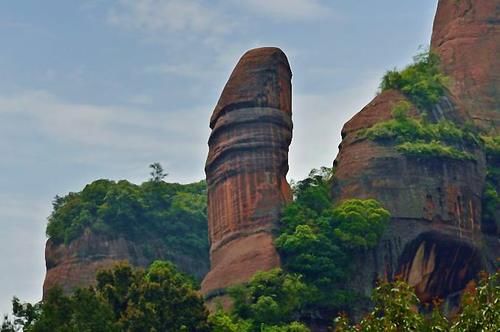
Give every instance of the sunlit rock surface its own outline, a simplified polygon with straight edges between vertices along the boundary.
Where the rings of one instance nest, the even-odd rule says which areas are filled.
[[[291,199],[291,191],[285,177],[288,170],[288,151],[292,136],[291,103],[291,71],[285,54],[279,49],[270,47],[251,50],[244,54],[233,71],[216,106],[210,121],[212,132],[209,139],[209,152],[205,168],[208,187],[208,210],[209,236],[211,244],[211,269],[202,284],[202,292],[208,296],[231,285],[247,281],[256,271],[267,270],[280,265],[279,257],[273,244],[271,231],[276,227],[283,204]]]
[[[434,23],[431,46],[432,50],[440,56],[444,72],[452,78],[451,87],[451,92],[457,99],[461,108],[467,112],[475,123],[484,129],[500,134],[500,2],[496,0],[440,0]]]

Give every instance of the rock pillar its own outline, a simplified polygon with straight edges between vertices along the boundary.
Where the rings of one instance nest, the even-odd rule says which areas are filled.
[[[279,220],[279,215],[284,203],[291,199],[291,191],[285,177],[288,170],[288,151],[292,136],[291,103],[291,71],[285,54],[279,49],[266,47],[251,50],[244,54],[233,71],[216,106],[210,121],[211,133],[209,140],[209,152],[205,168],[208,187],[208,217],[210,243],[211,269],[202,284],[202,292],[209,297],[232,285],[248,281],[254,273],[280,266],[279,257],[273,244],[272,232]]]

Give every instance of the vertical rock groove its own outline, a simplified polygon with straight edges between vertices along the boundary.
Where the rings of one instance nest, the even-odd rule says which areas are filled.
[[[292,135],[291,104],[291,71],[286,56],[280,49],[267,47],[250,50],[244,54],[233,71],[214,110],[210,123],[212,131],[208,142],[209,150],[205,169],[208,188],[208,210],[211,264],[211,270],[202,283],[202,292],[207,295],[231,285],[247,281],[255,272],[279,266],[279,257],[273,245],[271,232],[277,224],[280,211],[284,203],[291,199],[291,192],[285,177],[288,171],[288,150]]]

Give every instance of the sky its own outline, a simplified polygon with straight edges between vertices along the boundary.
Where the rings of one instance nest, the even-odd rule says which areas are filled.
[[[429,44],[437,0],[356,0],[44,0],[1,0],[0,8],[0,192],[0,314],[12,311],[10,302],[14,294],[26,302],[40,300],[45,269],[44,257],[45,229],[53,197],[80,190],[88,183],[99,178],[126,179],[139,184],[149,177],[148,164],[159,161],[168,173],[167,182],[192,182],[204,178],[204,164],[208,150],[209,118],[227,79],[240,56],[248,49],[264,46],[278,46],[287,54],[293,73],[293,139],[290,149],[288,178],[299,180],[306,177],[312,167],[331,166],[337,153],[342,125],[375,96],[381,78],[385,71],[408,64],[414,55]]]

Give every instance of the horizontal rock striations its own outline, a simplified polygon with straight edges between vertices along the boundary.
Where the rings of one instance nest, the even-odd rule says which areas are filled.
[[[208,189],[208,212],[211,264],[211,269],[202,283],[202,292],[207,296],[231,285],[247,281],[257,271],[270,269],[279,265],[279,257],[273,245],[271,232],[276,227],[283,204],[291,199],[291,192],[285,177],[288,170],[288,151],[292,136],[291,103],[291,71],[285,54],[278,48],[261,48],[251,50],[244,54],[233,71],[216,106],[210,121],[212,132],[209,139],[209,152],[205,167]]]
[[[170,260],[182,271],[200,279],[208,272],[209,262],[203,257],[191,257],[166,247],[162,241],[157,241],[152,235],[147,243],[133,241],[122,236],[112,237],[102,234],[96,234],[87,229],[84,234],[68,244],[55,243],[50,238],[47,242],[45,251],[46,265],[47,270],[43,286],[43,294],[46,295],[48,290],[57,285],[66,293],[70,293],[77,288],[90,286],[95,284],[97,271],[112,268],[117,262],[126,261],[135,266],[142,267],[147,267],[155,260]]]

